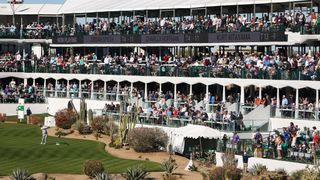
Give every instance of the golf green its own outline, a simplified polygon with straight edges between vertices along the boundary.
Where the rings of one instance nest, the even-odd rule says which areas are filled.
[[[146,161],[128,160],[115,157],[107,153],[104,148],[106,144],[87,140],[81,140],[71,139],[52,137],[48,137],[46,145],[41,145],[41,129],[37,126],[21,124],[10,124],[0,123],[0,175],[6,175],[16,168],[24,168],[28,169],[30,173],[57,173],[80,174],[82,173],[83,164],[85,160],[102,160],[105,170],[109,173],[119,173],[124,171],[128,168],[140,164],[147,168],[148,171],[160,171],[160,165],[154,162]],[[56,145],[56,142],[60,142],[60,145]]]

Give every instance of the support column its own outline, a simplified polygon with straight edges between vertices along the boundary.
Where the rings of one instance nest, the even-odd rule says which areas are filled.
[[[209,85],[206,85],[206,102],[205,100],[206,106],[206,111],[209,112],[210,112],[210,108],[209,97]]]
[[[64,28],[65,24],[65,14],[63,14],[62,17],[62,32],[66,31],[65,30],[65,26]]]
[[[32,86],[35,86],[36,82],[35,84],[36,79],[33,79],[33,83]]]
[[[130,93],[130,98],[132,102],[133,92],[133,82],[131,82]]]
[[[280,88],[277,88],[277,98],[276,113],[276,117],[280,117],[281,116],[280,113],[280,109],[279,111],[280,105]]]
[[[27,84],[27,78],[25,78],[24,81],[24,86],[28,85]]]
[[[177,107],[177,84],[174,84],[174,107]]]
[[[190,90],[189,95],[192,95],[192,84],[190,84]]]
[[[46,79],[44,79],[43,90],[43,96],[46,97],[47,97],[46,94]]]
[[[144,92],[145,97],[145,101],[148,101],[148,96],[147,83],[145,83],[145,94]]]
[[[318,120],[319,110],[319,91],[320,90],[316,89],[316,99],[315,110],[316,114],[315,119]]]
[[[259,87],[259,98],[262,99],[262,87]]]
[[[69,80],[67,80],[66,91],[67,95],[65,96],[68,98],[70,98],[70,84]]]
[[[107,82],[104,82],[104,92],[103,90],[104,94],[104,100],[108,99],[105,97],[107,97],[106,92],[107,94]]]
[[[299,90],[297,87],[296,92],[295,107],[293,107],[291,108],[295,108],[295,119],[298,119],[299,117],[299,110],[298,112],[299,108]]]
[[[74,12],[73,17],[73,27],[76,28],[75,26],[76,22],[76,16]],[[75,28],[75,30],[76,30],[76,29]]]
[[[55,85],[54,91],[55,89],[55,93],[54,97],[57,97],[57,88],[58,80],[55,80],[56,84]]]
[[[159,94],[161,94],[162,90],[162,85],[163,84],[159,83]]]
[[[94,97],[94,81],[92,81],[91,86],[91,98],[93,101]]]
[[[240,100],[240,104],[244,104],[245,102],[245,95],[244,88],[245,87],[241,86]]]
[[[222,97],[223,95],[222,99],[222,103],[223,101],[225,104],[226,100],[226,89],[224,88],[226,88],[223,84],[223,90]]]
[[[79,82],[79,95],[78,93],[79,98],[82,98],[82,87],[80,79]]]
[[[119,101],[119,92],[120,86],[120,82],[117,82],[117,88],[116,97],[116,101]]]

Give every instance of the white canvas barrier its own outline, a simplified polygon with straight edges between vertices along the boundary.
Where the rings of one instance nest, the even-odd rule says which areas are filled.
[[[55,122],[55,118],[51,116],[47,117],[45,117],[44,124],[44,126],[49,127],[55,127],[56,123]]]
[[[298,127],[302,129],[304,127],[312,128],[313,126],[320,127],[320,121],[310,120],[303,120],[293,119],[275,118],[270,118],[269,125],[269,130],[271,131],[275,129],[282,129],[283,127],[287,127],[291,124],[289,123],[292,122],[296,125],[298,125]]]
[[[306,164],[280,160],[272,159],[259,158],[251,157],[248,162],[248,168],[250,169],[254,164],[258,164],[258,163],[266,166],[268,170],[272,171],[285,168],[285,169],[289,174],[298,170],[305,169],[307,166],[311,168],[312,167],[314,167],[312,165],[308,165]],[[223,153],[217,152],[216,153],[216,160],[217,166],[223,166],[222,158]],[[243,165],[242,156],[238,155],[236,155],[236,159],[238,160],[238,165],[237,167],[242,169],[243,167]]]

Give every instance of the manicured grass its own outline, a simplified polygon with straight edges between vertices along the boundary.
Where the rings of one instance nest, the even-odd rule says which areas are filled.
[[[129,160],[117,158],[107,153],[104,148],[105,144],[87,140],[80,140],[52,137],[48,137],[46,145],[40,145],[41,139],[41,132],[39,127],[37,126],[21,124],[10,124],[0,123],[0,175],[9,174],[14,168],[26,168],[32,173],[61,173],[78,174],[82,173],[83,162],[90,159],[95,160],[101,160],[105,168],[108,173],[119,173],[124,171],[128,168],[140,164],[147,168],[148,171],[160,171],[160,165],[157,163],[146,161]],[[60,142],[61,145],[57,146],[55,142]]]

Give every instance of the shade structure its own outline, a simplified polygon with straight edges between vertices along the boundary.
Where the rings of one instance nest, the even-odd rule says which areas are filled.
[[[188,124],[187,126],[180,128],[177,130],[176,134],[180,134],[179,135],[184,137],[185,138],[192,138],[194,139],[201,138],[216,139],[220,137],[220,131],[215,129],[210,128],[210,127],[198,125]]]

